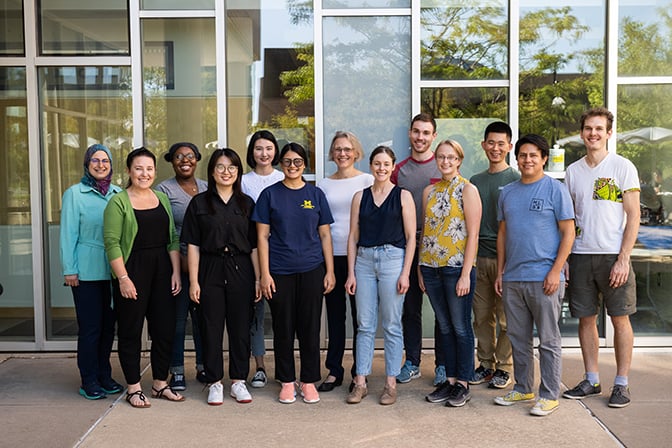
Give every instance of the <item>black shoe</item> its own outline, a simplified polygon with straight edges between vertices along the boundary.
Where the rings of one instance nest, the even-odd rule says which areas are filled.
[[[428,402],[433,403],[438,403],[446,401],[453,393],[454,385],[451,385],[447,380],[437,386],[436,389],[425,397]]]
[[[338,377],[335,381],[331,382],[326,382],[326,381],[320,384],[317,389],[320,392],[328,392],[332,391],[335,387],[338,387],[342,385],[343,379]]]
[[[576,386],[572,389],[565,391],[562,396],[565,398],[578,400],[592,396],[601,395],[601,384],[591,384],[588,380],[584,379]]]
[[[100,386],[103,391],[107,394],[117,394],[123,391],[124,387],[113,379],[109,377],[109,379],[104,381],[100,381]]]
[[[185,379],[184,374],[173,374],[169,383],[170,386],[172,390],[179,391],[185,391],[187,387]]]
[[[203,384],[208,384],[207,378],[206,378],[204,369],[200,371],[198,371],[196,377],[197,381]]]
[[[448,398],[446,402],[446,406],[461,407],[465,405],[471,398],[471,394],[469,388],[465,386],[458,382],[454,385],[452,395]]]
[[[79,390],[79,394],[87,399],[92,400],[96,400],[106,398],[106,394],[98,383],[90,383],[92,384],[84,385],[80,386]]]

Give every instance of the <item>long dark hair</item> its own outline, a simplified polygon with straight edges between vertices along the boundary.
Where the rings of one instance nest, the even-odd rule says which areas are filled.
[[[228,148],[217,148],[212,154],[208,163],[208,193],[206,197],[210,214],[215,214],[213,198],[218,196],[216,183],[214,179],[215,168],[220,157],[226,157],[231,161],[232,165],[237,167],[237,176],[232,187],[233,191],[233,196],[245,217],[250,217],[249,203],[246,199],[246,195],[242,191],[241,180],[243,172],[242,162],[235,150]]]
[[[277,141],[274,135],[270,131],[266,130],[259,130],[254,133],[251,137],[248,146],[246,159],[247,163],[250,168],[255,169],[257,164],[254,158],[254,148],[256,141],[260,139],[264,139],[268,140],[272,142],[274,146],[274,156],[272,160],[271,165],[277,165],[279,158],[279,149]]]
[[[134,159],[138,157],[145,156],[151,158],[156,166],[156,157],[151,151],[144,147],[140,147],[133,150],[127,155],[126,162],[127,169],[130,171],[132,164]],[[132,185],[130,175],[125,188],[129,188]]]

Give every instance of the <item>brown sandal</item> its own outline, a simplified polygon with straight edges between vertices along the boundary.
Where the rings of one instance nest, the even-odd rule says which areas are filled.
[[[152,386],[152,398],[165,399],[169,401],[180,402],[184,401],[185,397],[177,393],[172,389],[170,385],[168,385],[158,390]],[[180,398],[172,398],[167,395],[164,395],[165,390],[169,390],[174,396]]]
[[[127,393],[125,399],[132,407],[137,408],[147,408],[151,407],[151,403],[148,402],[142,390],[137,391],[132,393]],[[137,396],[140,399],[142,404],[133,403],[132,399]]]

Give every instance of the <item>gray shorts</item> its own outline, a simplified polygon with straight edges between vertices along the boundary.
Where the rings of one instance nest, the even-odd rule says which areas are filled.
[[[627,282],[623,285],[615,289],[609,286],[609,277],[611,269],[617,258],[617,254],[572,254],[569,258],[569,269],[570,273],[568,291],[571,315],[578,318],[598,315],[602,300],[609,316],[621,316],[634,314],[636,310],[636,279],[631,264]]]

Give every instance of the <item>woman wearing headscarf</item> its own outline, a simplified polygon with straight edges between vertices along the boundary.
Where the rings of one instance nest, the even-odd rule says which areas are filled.
[[[62,202],[60,236],[60,253],[65,285],[71,287],[78,325],[77,362],[81,379],[80,394],[90,400],[105,398],[107,394],[117,394],[124,388],[111,377],[110,355],[114,338],[115,320],[111,297],[110,268],[105,255],[103,240],[103,212],[109,200],[121,188],[111,184],[112,168],[112,157],[108,148],[99,144],[89,146],[84,156],[84,174],[80,181],[65,191]]]

